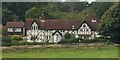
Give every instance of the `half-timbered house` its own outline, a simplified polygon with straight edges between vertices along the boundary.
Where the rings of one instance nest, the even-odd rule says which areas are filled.
[[[43,42],[47,41],[56,43],[57,42],[58,42],[62,39],[64,39],[65,32],[66,34],[67,32],[72,34],[75,35],[76,38],[89,39],[93,39],[98,36],[98,34],[97,30],[100,24],[101,23],[97,20],[92,20],[94,19],[88,20],[73,20],[75,19],[71,20],[38,20],[40,19],[36,20],[32,19],[27,19],[25,25],[26,23],[25,27],[26,29],[26,33],[27,41],[30,42],[35,42],[33,41],[38,42]]]
[[[98,34],[97,30],[100,24],[99,20],[94,19],[86,20],[81,20],[77,19],[76,21],[76,19],[68,20],[50,20],[34,19],[26,19],[26,20],[25,24],[24,22],[7,22],[7,26],[6,24],[7,30],[9,35],[19,34],[20,35],[25,35],[28,42],[46,42],[44,41],[52,42],[56,43],[65,38],[65,36],[64,38],[65,33],[69,33],[75,35],[76,38],[87,39],[93,39],[98,36]]]

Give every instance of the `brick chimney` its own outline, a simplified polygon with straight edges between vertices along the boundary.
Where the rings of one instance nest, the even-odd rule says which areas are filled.
[[[96,12],[94,12],[93,11],[92,16],[91,22],[97,22]]]

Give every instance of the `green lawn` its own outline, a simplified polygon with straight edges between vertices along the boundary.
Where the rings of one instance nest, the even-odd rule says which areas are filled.
[[[10,50],[3,50],[2,57],[5,58],[118,58],[118,47],[114,46],[110,46],[102,48],[102,50],[97,49],[88,47],[76,47],[62,48],[41,48],[27,49],[18,49],[15,51],[8,49]]]

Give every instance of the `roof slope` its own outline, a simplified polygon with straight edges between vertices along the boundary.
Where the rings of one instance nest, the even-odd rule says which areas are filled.
[[[82,22],[82,20],[46,20],[45,22],[41,22],[41,29],[60,29],[58,30],[63,29],[72,29],[72,27],[73,25],[76,30],[81,24]]]
[[[42,20],[44,21],[40,20],[26,20],[26,29],[30,29],[31,24],[35,21],[35,23],[36,21],[39,27],[39,29],[46,29],[50,30],[48,29],[58,30],[56,29],[60,30],[67,29],[67,30],[71,30],[73,25],[74,27],[74,29],[78,29],[82,24],[84,22],[85,22],[89,25],[92,30],[97,30],[98,26],[99,28],[100,22],[99,21],[95,22],[93,22],[90,20],[78,20],[75,19],[71,20]]]
[[[100,21],[93,22],[90,20],[86,20],[85,22],[87,23],[92,30],[97,30],[98,29],[100,25]]]
[[[7,22],[6,28],[7,27],[16,27],[23,28],[24,26],[24,22]]]

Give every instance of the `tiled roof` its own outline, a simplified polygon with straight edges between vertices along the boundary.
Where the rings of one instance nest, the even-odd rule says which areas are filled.
[[[86,20],[85,22],[87,23],[92,30],[97,30],[98,29],[100,25],[100,21],[93,22],[90,20]]]
[[[80,20],[46,20],[45,22],[41,22],[41,28],[44,29],[72,29],[72,26],[76,26],[73,28],[76,29],[81,25],[82,21]]]
[[[70,29],[68,30],[72,29],[72,26],[74,26],[74,29],[78,29],[81,25],[84,21],[85,22],[89,25],[92,30],[97,30],[98,26],[99,28],[100,22],[99,21],[95,22],[93,22],[90,20],[79,20],[73,19],[71,20],[41,20],[43,21],[39,20],[26,20],[26,29],[30,29],[31,24],[35,21],[36,21],[39,27],[39,29],[52,29],[56,30],[59,29],[57,30]]]
[[[16,27],[23,28],[24,26],[24,22],[7,22],[6,28],[7,27]]]

